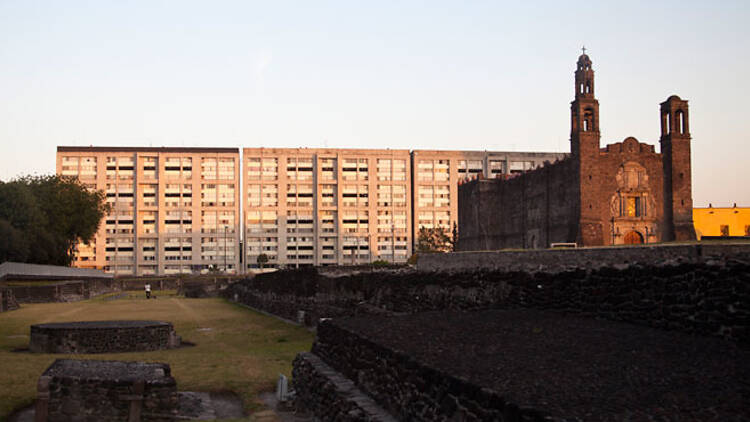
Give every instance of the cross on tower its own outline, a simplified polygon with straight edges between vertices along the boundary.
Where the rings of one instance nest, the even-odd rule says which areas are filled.
[[[586,51],[585,44],[582,48],[582,51],[585,56]]]

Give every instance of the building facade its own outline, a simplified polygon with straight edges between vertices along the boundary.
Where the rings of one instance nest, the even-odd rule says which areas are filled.
[[[595,96],[594,72],[590,58],[584,54],[579,57],[575,74],[575,96],[571,106],[571,154],[568,158],[507,180],[478,180],[463,184],[459,189],[459,250],[475,250],[548,247],[553,243],[575,243],[581,246],[589,246],[644,243],[694,239],[691,180],[689,119],[687,102],[673,95],[660,105],[661,135],[661,152],[657,153],[654,147],[632,138],[600,148],[599,105]]]
[[[245,217],[245,260],[247,269],[259,268],[258,255],[265,254],[268,259],[267,267],[286,267],[365,264],[376,261],[403,263],[412,255],[420,227],[443,227],[449,234],[457,219],[457,187],[459,182],[486,174],[496,177],[512,175],[540,166],[544,162],[563,158],[568,154],[471,151],[444,151],[369,149],[248,148],[243,150],[243,213]]]
[[[104,191],[111,209],[92,242],[79,245],[73,266],[85,268],[98,268],[117,275],[144,275],[207,272],[213,269],[235,272],[239,269],[240,249],[240,167],[239,150],[235,148],[141,148],[119,147],[58,147],[56,168],[59,175],[78,177],[87,187]]]
[[[377,260],[403,264],[414,253],[420,227],[441,227],[449,233],[458,220],[457,184],[480,177],[508,178],[567,157],[564,153],[363,149],[243,148],[241,166],[239,150],[230,148],[148,148],[58,147],[57,174],[77,177],[89,187],[105,191],[112,209],[91,244],[79,244],[74,266],[99,269],[118,275],[144,275],[206,272],[215,269],[232,272],[259,269],[258,255],[264,254],[268,260],[263,266],[267,268],[367,264]]]
[[[258,255],[266,254],[269,267],[287,267],[366,264],[378,260],[393,262],[405,262],[412,253],[409,231],[411,220],[409,150],[325,149],[288,148],[244,148],[243,153],[245,240],[246,267],[258,268]]]
[[[710,205],[708,208],[693,208],[693,218],[696,235],[699,240],[704,236],[719,237],[746,237],[750,238],[750,207],[737,207],[736,204],[732,207],[714,207]]]

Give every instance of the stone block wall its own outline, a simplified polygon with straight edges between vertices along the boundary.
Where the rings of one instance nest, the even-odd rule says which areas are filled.
[[[177,336],[171,323],[156,321],[91,321],[83,322],[52,323],[32,325],[30,329],[30,351],[36,353],[110,353],[159,350],[177,347],[181,344],[180,336]]]
[[[391,415],[386,412],[371,398],[365,394],[348,378],[328,365],[313,353],[303,352],[296,357],[293,363],[293,378],[296,406],[312,413],[321,420],[330,421],[352,421],[393,422],[397,421]]]
[[[176,384],[168,364],[156,363],[110,361],[71,360],[64,359],[55,361],[40,377],[38,385],[38,399],[36,405],[36,422],[109,422],[133,420],[140,421],[174,421],[177,414],[178,398]]]
[[[563,270],[561,265],[549,271],[509,270],[448,272],[398,272],[362,273],[344,277],[330,278],[320,276],[313,270],[271,273],[231,285],[225,292],[226,297],[270,313],[295,320],[299,311],[304,311],[306,324],[315,325],[319,318],[373,314],[413,313],[434,310],[466,310],[496,308],[529,308],[554,310],[706,335],[721,336],[746,345],[750,342],[750,261],[713,254],[711,259],[682,262],[676,259],[660,264],[634,264]],[[655,249],[654,255],[670,253]],[[596,259],[590,256],[578,259]]]
[[[82,300],[89,297],[84,281],[69,281],[67,282],[61,282],[50,284],[43,284],[35,285],[31,284],[20,286],[9,286],[8,289],[12,290],[19,303],[37,303],[60,302]]]
[[[16,299],[12,290],[3,288],[4,289],[0,289],[0,312],[3,312],[18,309],[19,307],[18,303]]]
[[[634,247],[611,247],[510,251],[494,250],[420,255],[417,264],[418,270],[430,272],[437,271],[458,272],[484,270],[561,272],[582,268],[591,269],[627,264],[660,265],[666,262],[674,262],[693,263],[734,258],[746,261],[750,259],[750,242],[732,244],[679,244],[671,245],[659,244]]]
[[[458,204],[459,250],[484,250],[508,248],[532,248],[547,247],[554,242],[575,242],[579,227],[579,213],[580,193],[576,163],[571,157],[522,174],[507,180],[487,179],[478,179],[462,184],[458,190]]]
[[[421,421],[488,420],[500,420],[510,422],[554,421],[533,409],[523,409],[491,390],[424,365],[408,355],[385,347],[339,325],[334,321],[326,321],[318,326],[317,338],[312,350],[313,354],[342,374],[398,420]],[[309,357],[301,355],[295,360],[294,375],[294,386],[303,405],[311,406],[317,417],[328,412],[333,405],[344,400],[339,392],[331,391],[326,399],[319,397],[318,390],[326,385],[321,376],[311,375]],[[370,420],[364,418],[348,420]]]

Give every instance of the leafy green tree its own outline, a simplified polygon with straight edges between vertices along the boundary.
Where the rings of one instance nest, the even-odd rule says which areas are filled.
[[[74,257],[75,247],[79,241],[87,242],[91,240],[97,231],[101,220],[108,211],[104,192],[89,190],[75,178],[54,176],[27,176],[5,183],[0,181],[0,262],[8,260],[33,263],[57,265],[70,265]]]
[[[263,269],[265,264],[269,261],[269,259],[267,255],[263,253],[261,253],[257,258],[257,262],[261,270],[262,269]]]
[[[445,229],[441,227],[430,228],[420,227],[418,234],[417,251],[420,252],[444,252],[452,250],[451,240],[447,234]]]

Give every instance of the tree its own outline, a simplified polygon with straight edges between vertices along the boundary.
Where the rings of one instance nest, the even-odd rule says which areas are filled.
[[[452,235],[450,240],[451,250],[452,252],[456,252],[458,250],[458,246],[459,236],[457,228],[457,224],[454,220],[452,231]]]
[[[0,181],[0,262],[8,260],[41,264],[62,265],[70,265],[74,257],[76,243],[90,241],[97,232],[100,222],[109,209],[106,203],[104,192],[89,190],[75,178],[54,176],[27,176],[5,183]]]
[[[420,227],[418,234],[417,251],[420,252],[445,252],[451,250],[451,241],[447,234],[445,229],[441,227],[430,228]]]
[[[261,270],[262,268],[263,270],[265,264],[269,261],[269,259],[267,255],[263,253],[261,253],[257,258],[257,262]]]

